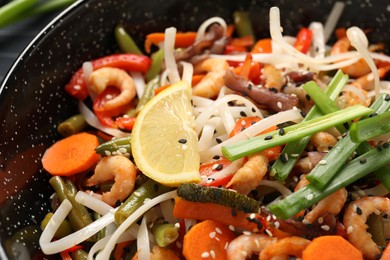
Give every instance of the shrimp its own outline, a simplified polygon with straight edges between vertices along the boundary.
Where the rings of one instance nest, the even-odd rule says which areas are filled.
[[[350,85],[355,86],[355,87],[369,91],[369,90],[373,90],[375,86],[374,85],[374,77],[372,72],[371,72],[354,80]],[[387,75],[387,74],[390,70],[390,65],[379,68],[378,69],[378,73],[380,78],[382,78]]]
[[[274,237],[270,237],[266,235],[262,234],[254,234],[246,235],[244,234],[239,236],[230,242],[226,250],[227,254],[227,260],[244,260],[253,254],[259,254],[263,250],[269,245],[276,243],[278,239]]]
[[[268,166],[268,159],[264,153],[259,153],[249,157],[247,162],[235,173],[233,177],[227,185],[227,187],[231,187],[233,189],[242,194],[248,194],[252,190],[256,188],[263,178],[266,173],[268,169],[267,164]]]
[[[270,64],[265,64],[263,69],[262,72],[262,76],[265,80],[265,87],[270,88],[274,88],[279,91],[281,91],[282,87],[285,83],[285,80],[282,74],[281,73],[274,65]]]
[[[291,236],[293,237],[288,237],[280,239],[276,242],[267,246],[261,251],[259,256],[259,260],[270,260],[276,257],[284,256],[288,259],[289,256],[292,255],[296,257],[302,258],[302,252],[308,245],[312,241],[296,236]]]
[[[343,67],[341,69],[344,73],[349,75],[352,77],[360,77],[370,72],[371,70],[366,61],[362,58],[356,62],[351,65]],[[331,53],[333,55],[339,54],[347,52],[351,48],[351,44],[348,38],[346,36],[341,38],[332,46]]]
[[[347,199],[347,192],[345,188],[342,188],[329,195],[317,203],[310,212],[308,212],[304,218],[303,222],[309,223],[313,223],[320,217],[326,213],[330,213],[334,215],[339,214],[343,207]],[[298,183],[295,188],[295,192],[296,191],[303,187],[308,185],[310,183],[304,175],[303,175]],[[300,212],[297,216],[303,215]]]
[[[230,67],[226,60],[210,58],[201,62],[195,66],[195,71],[200,72],[198,73],[204,72],[208,72],[205,76],[199,83],[194,86],[192,90],[194,95],[209,98],[217,96],[220,90],[224,84],[224,77],[226,70]]]
[[[102,200],[108,204],[114,207],[118,200],[122,201],[130,195],[133,190],[135,184],[136,176],[136,168],[134,164],[127,158],[123,156],[118,155],[114,156],[109,156],[105,157],[100,160],[95,168],[94,175],[89,178],[86,182],[86,186],[92,186],[109,181],[115,179],[115,182],[110,191],[102,193]]]
[[[355,247],[360,249],[365,257],[369,259],[375,259],[380,254],[380,250],[376,244],[371,238],[371,235],[365,230],[369,227],[365,224],[370,214],[374,213],[378,215],[382,212],[390,215],[390,199],[385,197],[380,197],[374,196],[372,197],[364,197],[354,201],[349,204],[345,211],[343,221],[344,225],[347,230],[347,235],[348,239]]]
[[[125,71],[121,69],[108,67],[103,67],[91,73],[88,86],[90,92],[95,95],[98,95],[104,91],[108,86],[112,86],[120,90],[120,94],[108,101],[101,105],[101,111],[110,111],[129,104],[134,98],[136,94],[135,84],[133,78]]]
[[[317,151],[322,152],[328,152],[330,147],[332,147],[336,144],[338,140],[332,135],[326,132],[321,131],[321,132],[314,133],[310,140],[312,144],[316,147]]]
[[[150,260],[168,260],[166,259],[173,260],[178,260],[180,259],[176,253],[172,250],[168,248],[164,248],[156,245],[154,245],[152,251],[150,255]],[[139,251],[137,251],[137,253],[133,256],[132,260],[138,260],[139,258]]]

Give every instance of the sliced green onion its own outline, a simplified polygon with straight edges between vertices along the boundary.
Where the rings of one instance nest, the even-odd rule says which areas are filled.
[[[282,181],[286,179],[292,170],[294,166],[310,140],[310,136],[307,136],[295,141],[286,144],[281,153],[283,155],[290,155],[294,154],[296,156],[292,157],[290,156],[288,160],[283,160],[279,157],[272,166],[270,171],[270,175]],[[348,76],[344,74],[339,69],[333,78],[324,92],[332,100],[336,99],[348,80]],[[318,117],[322,115],[322,114],[318,107],[315,105],[307,114],[303,121],[307,121]]]
[[[285,133],[281,136],[277,130],[226,146],[222,147],[223,156],[232,161],[257,152],[296,140],[315,133],[341,124],[362,116],[372,113],[372,109],[359,105],[355,105],[342,110],[307,121],[294,125],[285,128]]]
[[[351,139],[356,142],[362,142],[387,133],[390,132],[390,111],[389,111],[373,116],[364,120],[361,120],[352,124],[350,129]]]
[[[319,202],[321,200],[339,189],[351,184],[377,169],[389,163],[390,161],[390,149],[385,149],[381,150],[373,149],[346,164],[328,184],[327,186],[322,189],[318,189],[312,183],[302,188],[281,200],[270,206],[271,212],[282,219],[286,219],[290,217],[304,209],[308,208]]]

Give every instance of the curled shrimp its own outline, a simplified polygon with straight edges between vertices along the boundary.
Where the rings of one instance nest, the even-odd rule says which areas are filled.
[[[369,91],[369,90],[373,90],[375,86],[374,85],[374,76],[372,72],[355,79],[350,85],[351,85],[356,87],[362,89]],[[378,73],[380,78],[382,78],[387,75],[388,72],[390,72],[390,65],[379,68],[378,69]]]
[[[247,162],[235,173],[233,177],[230,181],[226,186],[231,188],[242,194],[248,194],[249,192],[257,187],[263,178],[267,171],[268,158],[266,157],[264,153],[259,153],[249,157]]]
[[[227,260],[244,260],[254,254],[258,254],[267,247],[267,246],[277,242],[277,238],[268,236],[263,234],[254,234],[246,235],[244,234],[237,237],[230,242],[226,250],[227,254]]]
[[[136,168],[134,164],[127,158],[123,156],[117,155],[115,156],[109,156],[105,157],[100,160],[95,168],[94,174],[86,182],[86,186],[92,186],[106,182],[114,179],[115,182],[110,191],[102,193],[102,200],[108,204],[114,207],[118,200],[122,201],[130,195],[133,190],[135,184],[136,174]]]
[[[288,237],[280,239],[276,242],[267,246],[261,251],[259,256],[259,260],[269,260],[273,259],[277,257],[285,257],[289,260],[288,256],[292,255],[296,257],[302,258],[302,253],[304,249],[308,246],[311,241],[300,237],[294,236]]]
[[[134,98],[136,94],[135,83],[131,76],[125,71],[121,69],[109,67],[104,67],[99,69],[92,72],[89,78],[89,83],[88,87],[91,93],[98,95],[104,91],[108,86],[112,86],[120,90],[120,94],[100,106],[101,111],[110,111],[126,105],[130,103]]]
[[[380,250],[375,242],[371,239],[371,235],[366,231],[368,227],[366,224],[367,219],[370,214],[374,213],[378,215],[382,212],[390,215],[390,199],[385,197],[364,197],[354,201],[349,204],[345,211],[344,216],[343,223],[347,230],[347,235],[348,239],[355,247],[360,249],[364,256],[369,259],[375,259],[380,254]]]
[[[200,73],[203,72],[208,72],[199,83],[194,86],[192,90],[194,95],[209,98],[217,96],[220,90],[224,84],[224,76],[226,71],[229,67],[227,61],[220,59],[210,58],[201,62],[195,66],[195,71]]]
[[[360,77],[370,72],[371,70],[366,61],[362,58],[356,62],[351,65],[343,67],[341,69],[344,73],[349,75],[352,77]],[[346,36],[345,36],[341,38],[332,46],[331,53],[333,55],[339,54],[347,52],[351,48],[351,44],[349,40]]]
[[[262,71],[262,77],[264,78],[265,82],[265,87],[270,88],[274,88],[278,90],[279,91],[281,91],[282,87],[285,83],[285,79],[282,74],[274,65],[270,64],[265,64]]]
[[[332,135],[326,132],[322,131],[321,131],[314,134],[313,135],[310,140],[312,144],[316,147],[317,151],[322,152],[328,152],[330,147],[332,147],[336,144],[338,140]]]
[[[309,223],[313,223],[320,217],[328,213],[335,215],[339,214],[345,204],[347,197],[347,192],[345,188],[342,188],[329,195],[317,203],[304,217],[303,221]],[[308,185],[310,183],[304,175],[303,175],[295,188],[295,192],[296,191],[303,187]],[[301,212],[298,216],[303,214]]]

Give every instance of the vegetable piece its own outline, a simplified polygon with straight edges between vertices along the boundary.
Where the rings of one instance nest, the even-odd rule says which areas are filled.
[[[72,233],[72,228],[69,222],[65,219],[60,225],[54,236],[56,238],[61,238],[66,236]],[[49,221],[53,215],[54,214],[50,212],[48,213],[47,213],[42,221],[40,226],[42,230],[46,227]]]
[[[267,39],[262,39],[257,41],[253,47],[251,51],[251,53],[272,53],[272,39],[270,38],[265,38]]]
[[[240,158],[272,147],[290,142],[323,130],[349,121],[356,118],[372,113],[372,109],[359,105],[355,105],[342,110],[291,126],[284,128],[284,132],[281,136],[277,130],[269,133],[260,135],[237,143],[225,146],[222,149],[223,155],[230,160],[235,160]]]
[[[0,9],[0,27],[3,27],[12,23],[16,21],[19,20],[14,18],[17,17],[21,18],[24,12],[28,10],[38,2],[37,0],[15,0],[3,5]]]
[[[163,224],[154,224],[152,230],[156,243],[161,247],[165,247],[171,244],[177,240],[179,236],[179,227],[178,227],[173,224],[169,223],[165,223]]]
[[[310,140],[310,136],[307,136],[295,141],[286,144],[281,153],[283,156],[283,158],[287,158],[284,155],[289,155],[288,160],[282,160],[280,156],[272,166],[270,171],[270,175],[282,181],[286,179],[302,153]],[[346,83],[348,79],[348,76],[344,75],[342,71],[339,69],[324,92],[332,100],[339,96],[339,94]],[[307,121],[313,119],[322,115],[320,109],[315,105],[307,114],[303,121]]]
[[[194,260],[203,258],[207,258],[211,255],[212,259],[220,260],[227,259],[227,255],[225,245],[231,242],[235,237],[232,231],[229,230],[226,226],[219,223],[215,221],[210,220],[206,220],[192,226],[192,227],[184,237],[183,249],[183,253],[184,257],[188,260]]]
[[[368,217],[367,222],[368,229],[367,230],[371,235],[372,240],[379,246],[381,247],[385,247],[386,245],[386,238],[384,234],[384,229],[383,214],[375,215],[377,214],[372,214]]]
[[[167,192],[171,189],[156,182],[151,179],[149,179],[142,185],[131,194],[115,213],[115,220],[118,225],[122,223],[133,213],[141,206],[143,205],[145,201],[156,197]]]
[[[133,117],[137,116],[140,110],[142,110],[142,109],[148,101],[152,99],[154,96],[155,89],[159,88],[160,78],[157,76],[151,80],[146,84],[144,92],[141,98],[138,102],[134,112],[132,115],[128,115],[132,117]]]
[[[71,254],[72,259],[75,260],[87,260],[88,258],[88,253],[83,250],[79,249],[80,250],[73,251]]]
[[[390,259],[390,242],[388,242],[386,247],[383,252],[381,257],[380,260],[386,260]]]
[[[70,222],[74,230],[78,230],[83,228],[93,222],[86,208],[75,200],[75,195],[72,190],[68,189],[69,183],[67,185],[62,178],[58,176],[53,176],[49,181],[50,184],[55,191],[61,202],[67,199],[72,204],[72,208],[68,216]]]
[[[124,258],[125,252],[125,248],[129,247],[132,243],[134,241],[123,241],[125,242],[118,243],[115,248],[113,255],[115,260],[120,260]]]
[[[233,46],[244,48],[250,47],[254,44],[254,40],[253,36],[252,36],[249,35],[238,38],[234,38],[230,41],[230,45]]]
[[[254,39],[255,39],[255,35],[253,31],[253,29],[248,12],[240,11],[236,11],[233,13],[234,23],[234,24],[237,34],[239,37],[250,36]]]
[[[113,54],[92,61],[93,71],[103,67],[113,67],[122,69],[128,71],[133,71],[145,73],[148,71],[151,65],[151,60],[148,56],[133,54]],[[73,74],[73,75],[69,83],[65,86],[65,90],[72,96],[79,100],[84,100],[88,96],[88,92],[85,80],[84,73],[82,67]]]
[[[126,136],[126,137],[112,139],[112,140],[105,142],[97,147],[96,147],[95,151],[99,154],[104,155],[110,155],[111,153],[118,152],[118,151],[122,153],[129,153],[131,152],[130,147],[130,136]]]
[[[130,131],[132,130],[136,119],[136,117],[117,117],[115,120],[115,125],[116,125],[121,129],[129,130]]]
[[[355,142],[360,142],[368,140],[380,135],[390,132],[390,110],[381,114],[373,116],[364,120],[359,121],[352,124],[350,130],[351,139]]]
[[[222,188],[212,187],[206,187],[191,183],[180,185],[177,190],[177,196],[178,196],[189,201],[197,202],[210,203],[215,203],[229,207],[235,210],[241,211],[246,213],[255,212],[259,212],[259,205],[257,201],[253,199],[241,194],[234,191]]]
[[[69,176],[86,171],[96,164],[100,157],[95,151],[95,149],[99,144],[98,140],[96,136],[85,132],[82,132],[65,138],[58,141],[45,151],[42,160],[43,168],[52,175]]]
[[[312,184],[305,186],[281,200],[270,206],[271,212],[282,219],[286,219],[292,216],[302,210],[310,207],[332,193],[343,187],[347,186],[390,162],[390,149],[385,149],[381,150],[373,149],[368,152],[347,163],[323,189],[318,189]]]
[[[152,54],[151,56],[152,62],[150,67],[148,71],[145,76],[147,81],[149,81],[153,79],[158,76],[161,71],[162,66],[164,59],[164,49],[162,48]]]
[[[141,55],[143,54],[134,41],[130,35],[126,32],[125,28],[121,25],[117,25],[114,32],[115,34],[116,40],[122,52],[127,53],[132,53]]]
[[[175,48],[183,48],[188,47],[194,43],[196,38],[197,33],[195,32],[186,32],[182,33],[176,33],[175,40]],[[146,36],[146,38],[144,46],[146,53],[150,53],[152,44],[153,45],[158,45],[164,41],[165,37],[165,33],[151,33]]]
[[[189,201],[180,197],[176,196],[175,199],[175,204],[173,214],[175,218],[191,219],[204,220],[213,220],[221,223],[226,225],[230,225],[241,228],[251,231],[258,232],[262,232],[266,226],[265,218],[256,213],[244,213],[244,212],[235,210],[230,207],[215,203],[195,202]]]
[[[64,260],[72,260],[71,256],[70,256],[69,252],[65,251],[61,251],[63,252],[60,252],[61,259]]]
[[[307,28],[301,28],[296,37],[296,42],[294,43],[294,47],[298,50],[303,53],[307,53],[309,50],[312,42],[313,34],[311,30]]]
[[[303,260],[324,260],[331,259],[344,260],[357,259],[355,260],[363,259],[362,253],[345,239],[340,236],[321,236],[316,238],[303,250],[302,257]]]
[[[62,136],[67,137],[69,136],[80,132],[87,127],[87,124],[84,118],[81,114],[77,114],[60,123],[57,128],[57,130]]]

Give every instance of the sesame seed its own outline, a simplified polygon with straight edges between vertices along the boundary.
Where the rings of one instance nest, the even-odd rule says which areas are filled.
[[[323,221],[323,217],[319,217],[317,220],[318,223],[321,224],[322,224],[324,220]]]
[[[270,140],[274,137],[270,135],[268,136],[267,136],[263,139],[266,140]]]
[[[243,231],[243,234],[248,236],[252,234],[252,232],[248,231]]]
[[[271,237],[273,237],[273,235],[271,231],[267,229],[265,229],[265,232]]]
[[[298,182],[299,181],[297,176],[293,176],[293,178],[294,182]]]
[[[298,108],[295,106],[293,106],[293,110],[298,111]]]
[[[254,240],[257,248],[261,247],[260,246],[260,244],[258,240],[256,239]]]
[[[229,225],[229,228],[231,231],[235,231],[235,227],[233,225]]]
[[[256,213],[251,213],[250,215],[250,219],[254,219],[256,215],[254,214]]]
[[[379,152],[382,151],[382,146],[378,144],[377,146],[376,144],[376,148]]]
[[[252,84],[248,84],[247,87],[248,90],[251,90],[252,88]]]
[[[219,144],[222,143],[222,140],[218,138],[216,138],[216,142]]]
[[[306,197],[307,200],[312,200],[314,196],[313,194],[308,194]]]
[[[219,171],[223,169],[223,165],[222,164],[218,164],[218,166],[214,169],[218,171]]]
[[[278,228],[280,227],[280,223],[276,221],[277,222],[274,222],[275,227]]]
[[[215,179],[213,178],[208,178],[207,181],[208,184],[212,183]]]
[[[390,147],[388,146],[390,146],[388,142],[385,143],[384,144],[383,142],[382,147],[386,149]]]
[[[271,219],[271,215],[268,215],[266,218],[267,221],[269,222]]]
[[[242,126],[245,126],[246,125],[246,121],[244,120],[242,120],[241,123]]]
[[[140,197],[142,195],[138,192],[136,191],[132,193],[137,197]]]
[[[296,153],[291,154],[289,155],[294,158],[298,158],[300,155]]]
[[[218,155],[216,155],[212,157],[214,158],[212,159],[216,160],[220,159],[220,156]]]
[[[302,222],[303,224],[308,225],[312,223],[306,219],[303,219]]]
[[[107,150],[104,151],[106,156],[110,156],[111,154],[111,152]]]
[[[279,102],[281,101],[277,102],[277,107],[280,109],[282,109],[283,106],[281,102]]]
[[[113,97],[113,95],[108,94],[107,96],[106,94],[106,99],[112,99]]]
[[[386,94],[385,98],[383,99],[386,101],[390,101],[390,94]]]
[[[213,171],[214,170],[218,167],[219,164],[213,164],[212,167]]]
[[[244,111],[240,111],[240,115],[243,117],[246,117],[247,115]]]
[[[187,142],[187,140],[183,138],[181,139],[179,139],[178,142],[182,144],[188,143]]]
[[[229,244],[230,243],[226,242],[224,248],[226,250]]]
[[[353,232],[353,226],[348,226],[347,230],[347,234],[349,234]]]
[[[202,258],[208,258],[210,256],[209,252],[203,252],[201,255]]]
[[[305,97],[307,101],[310,101],[311,99],[310,95],[306,94]]]
[[[373,117],[377,115],[379,115],[375,112],[374,112],[368,115],[370,116],[367,117]]]
[[[233,209],[231,210],[231,214],[233,217],[237,216],[237,213],[235,209]]]
[[[216,254],[215,254],[214,250],[210,250],[210,254],[213,259],[215,259],[216,258]]]
[[[180,223],[178,222],[173,225],[177,228],[180,228]]]
[[[280,156],[281,161],[284,163],[288,162],[288,155],[284,153],[281,153]]]
[[[285,134],[285,132],[284,128],[280,128],[279,132],[279,136],[280,134],[281,136]]]
[[[256,110],[253,106],[251,110],[254,114],[256,111]]]
[[[79,85],[75,85],[73,88],[76,90],[80,90],[81,88],[81,86]]]
[[[210,232],[209,234],[210,238],[215,238],[216,234],[216,232]]]
[[[222,232],[220,228],[218,227],[215,228],[215,229],[218,234],[222,234]]]
[[[326,231],[329,231],[330,229],[331,228],[327,225],[322,225],[321,228],[322,229]]]
[[[321,165],[326,165],[327,163],[327,161],[325,160],[321,160],[317,163]]]

